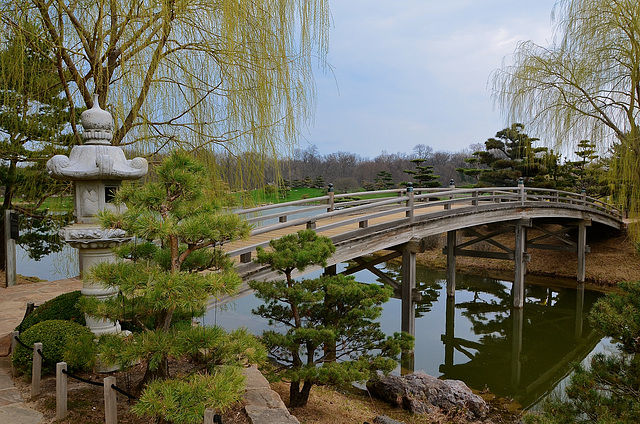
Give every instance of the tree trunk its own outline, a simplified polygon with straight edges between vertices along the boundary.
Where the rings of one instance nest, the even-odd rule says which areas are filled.
[[[169,365],[168,358],[165,354],[160,361],[160,363],[157,369],[153,371],[149,369],[148,364],[145,373],[145,374],[142,380],[141,380],[139,388],[141,389],[148,383],[154,380],[159,379],[165,379],[169,378]]]
[[[0,207],[0,270],[6,270],[6,246],[4,241],[5,233],[4,229],[5,227],[4,219],[6,210],[11,209],[12,205],[12,201],[15,191],[16,167],[16,161],[11,159],[7,173],[5,184],[5,190],[3,203]],[[4,282],[1,283],[4,287]]]
[[[306,406],[309,398],[311,388],[314,385],[306,380],[303,385],[302,390],[300,390],[300,381],[292,381],[290,386],[290,390],[289,407],[292,408],[302,407]]]

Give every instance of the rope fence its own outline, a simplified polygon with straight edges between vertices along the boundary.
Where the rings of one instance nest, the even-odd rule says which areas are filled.
[[[121,394],[132,400],[138,400],[138,397],[115,385],[116,378],[112,376],[104,378],[103,382],[89,380],[68,372],[66,362],[60,362],[55,364],[56,368],[56,419],[62,419],[66,417],[68,413],[67,405],[68,385],[68,377],[84,383],[100,387],[104,387],[105,419],[105,424],[117,424],[117,403],[116,392]],[[12,331],[12,354],[15,353],[15,348],[17,344],[29,350],[33,350],[32,376],[31,393],[32,398],[40,394],[40,386],[42,375],[42,368],[43,364],[55,365],[43,355],[43,347],[42,343],[34,343],[33,347],[26,344],[19,338],[20,331]],[[207,408],[204,414],[204,424],[222,424],[222,419],[221,415],[215,413],[213,409]],[[21,331],[24,320],[34,309],[33,303],[29,303],[23,319],[18,327]]]

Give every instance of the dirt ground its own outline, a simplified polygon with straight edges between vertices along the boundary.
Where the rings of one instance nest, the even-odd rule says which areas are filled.
[[[365,391],[344,392],[327,387],[314,387],[311,393],[309,404],[304,408],[295,409],[291,411],[302,423],[331,424],[371,423],[376,416],[385,415],[408,424],[445,423],[467,423],[462,417],[439,415],[420,416],[411,414],[369,397]],[[614,286],[618,281],[640,280],[640,257],[631,241],[623,234],[606,235],[591,232],[587,242],[592,251],[587,256],[586,272],[588,285],[606,290]],[[102,388],[71,380],[69,387],[69,417],[56,424],[104,423],[104,405]],[[545,250],[530,250],[531,260],[527,267],[529,278],[539,276],[556,277],[570,285],[575,283],[577,264],[576,254]],[[512,278],[513,266],[512,261],[458,257],[457,262],[457,271],[497,277]],[[499,423],[519,423],[519,412],[514,404],[502,399],[495,399],[489,394],[483,394],[492,407],[492,413],[484,422]],[[43,393],[30,404],[43,413],[50,424],[54,422],[55,408],[55,381],[51,376],[42,381]],[[443,237],[433,239],[429,250],[418,255],[420,265],[442,269],[446,267],[445,257],[442,253]],[[153,420],[136,417],[129,410],[130,403],[125,396],[118,395],[118,422],[126,424],[152,424]],[[226,424],[243,424],[250,423],[240,403],[224,414],[222,422]],[[133,387],[141,374],[140,369],[127,372],[116,373],[117,385],[125,389]],[[288,386],[283,383],[273,383],[272,388],[278,392],[286,404],[288,396]],[[15,382],[25,398],[29,399],[29,383],[23,378],[16,378]],[[82,377],[101,382],[105,375],[86,373]],[[512,247],[512,236],[504,235],[497,240]],[[9,359],[0,357],[0,366],[10,370]],[[496,250],[484,242],[479,249]],[[470,239],[464,234],[459,234],[459,240]],[[531,231],[530,237],[536,237],[536,231]]]
[[[384,415],[407,424],[455,423],[466,424],[472,423],[461,416],[449,416],[441,414],[415,415],[368,396],[365,391],[344,392],[328,387],[316,387],[312,389],[307,407],[290,410],[302,424],[353,424],[372,423],[374,418],[379,415]],[[41,383],[42,393],[27,404],[45,415],[45,423],[68,424],[99,424],[104,422],[104,409],[103,388],[69,379],[68,394],[68,417],[60,421],[55,421],[55,380],[53,376],[47,376]],[[492,407],[491,415],[485,419],[482,423],[516,423],[519,419],[519,411],[514,410],[514,405],[489,395],[484,395]],[[154,419],[137,417],[130,410],[130,401],[124,396],[118,394],[118,424],[150,424],[155,423]],[[222,414],[222,424],[246,424],[250,423],[241,403]],[[126,391],[132,391],[141,374],[140,370],[134,369],[128,372],[113,373],[117,379],[116,385]],[[13,379],[26,400],[30,400],[30,382],[23,377]],[[286,404],[288,400],[288,385],[284,383],[273,383],[272,388],[279,393]],[[79,373],[80,377],[101,383],[106,375],[93,373]],[[9,357],[1,357],[0,365],[10,371]]]

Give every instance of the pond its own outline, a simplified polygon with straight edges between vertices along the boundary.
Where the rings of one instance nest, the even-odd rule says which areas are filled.
[[[52,253],[43,257],[38,261],[33,260],[28,256],[27,252],[18,245],[16,245],[16,273],[28,277],[38,277],[39,279],[49,281],[74,277],[79,274],[78,257],[78,251],[66,244],[60,252]]]
[[[519,311],[511,309],[511,282],[476,276],[460,275],[456,277],[456,299],[447,299],[445,273],[417,267],[417,285],[424,299],[416,307],[416,344],[413,357],[405,358],[412,369],[442,378],[459,379],[474,389],[481,390],[487,388],[496,395],[512,397],[526,408],[531,408],[551,392],[562,387],[575,362],[587,361],[591,353],[614,349],[608,340],[602,340],[590,326],[587,317],[590,306],[602,295],[596,292],[564,288],[551,281],[544,285],[527,284],[524,309]],[[266,320],[250,314],[261,302],[252,295],[247,295],[229,304],[212,308],[202,320],[207,325],[217,324],[229,330],[244,326],[257,335],[268,327]],[[32,260],[18,247],[17,254],[19,274],[50,280],[72,277],[78,274],[77,251],[67,245],[62,252],[50,255],[37,262]],[[391,299],[385,306],[380,320],[382,328],[387,334],[400,331],[401,303],[400,299]],[[376,283],[375,277],[366,270],[355,274],[358,281]],[[399,280],[399,269],[390,265],[384,271]],[[408,372],[398,367],[397,372]],[[312,279],[317,273],[306,276]],[[344,269],[342,264],[337,271]]]
[[[418,267],[416,283],[424,298],[416,307],[416,340],[413,358],[405,358],[409,364],[413,360],[413,369],[441,378],[462,380],[471,388],[479,390],[488,389],[496,395],[515,399],[525,408],[531,408],[562,384],[571,371],[572,363],[584,361],[595,352],[613,349],[608,340],[603,340],[590,326],[587,317],[590,307],[602,294],[593,291],[527,284],[524,309],[512,310],[511,282],[476,276],[460,275],[456,277],[456,299],[447,298],[445,273]],[[250,294],[228,304],[216,306],[208,312],[202,321],[207,325],[218,325],[230,330],[243,326],[258,335],[269,326],[265,319],[250,313],[262,302]],[[401,299],[391,299],[385,306],[380,320],[382,328],[388,335],[401,330]],[[375,277],[366,270],[356,274],[357,281],[376,283]],[[397,277],[400,270],[391,266],[383,270]],[[397,372],[411,372],[398,367]],[[308,279],[318,275],[309,274]]]

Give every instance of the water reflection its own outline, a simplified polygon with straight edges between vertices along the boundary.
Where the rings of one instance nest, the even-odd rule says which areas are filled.
[[[554,388],[571,370],[571,363],[582,361],[596,346],[601,338],[590,326],[586,313],[598,297],[597,293],[585,292],[583,284],[577,290],[527,285],[524,309],[513,309],[510,291],[507,284],[480,279],[466,278],[465,284],[460,285],[459,289],[473,295],[471,299],[456,300],[452,298],[446,300],[446,318],[445,331],[442,337],[445,353],[444,363],[440,364],[439,371],[443,378],[464,380],[469,386],[478,389],[487,387],[496,395],[513,397],[525,407],[532,405]],[[461,336],[456,333],[456,310],[471,324],[472,335]]]
[[[424,297],[416,307],[416,345],[413,355],[404,356],[402,366],[443,378],[461,380],[471,387],[480,390],[487,387],[495,394],[514,398],[526,408],[534,404],[552,390],[571,372],[571,363],[582,361],[598,345],[600,338],[591,327],[587,319],[588,311],[600,294],[584,290],[584,285],[578,289],[556,288],[527,284],[524,309],[512,310],[511,283],[484,277],[457,275],[456,299],[446,297],[445,273],[417,268],[417,285]],[[258,334],[269,326],[265,319],[251,315],[250,311],[261,302],[251,295],[235,301],[233,305],[211,310],[204,319],[205,324],[216,323],[230,330],[243,325]],[[401,329],[401,300],[392,298],[384,307],[380,326],[388,335]],[[356,274],[356,280],[371,283],[377,282],[371,273],[364,271]],[[384,271],[398,275],[398,268],[388,267]]]

